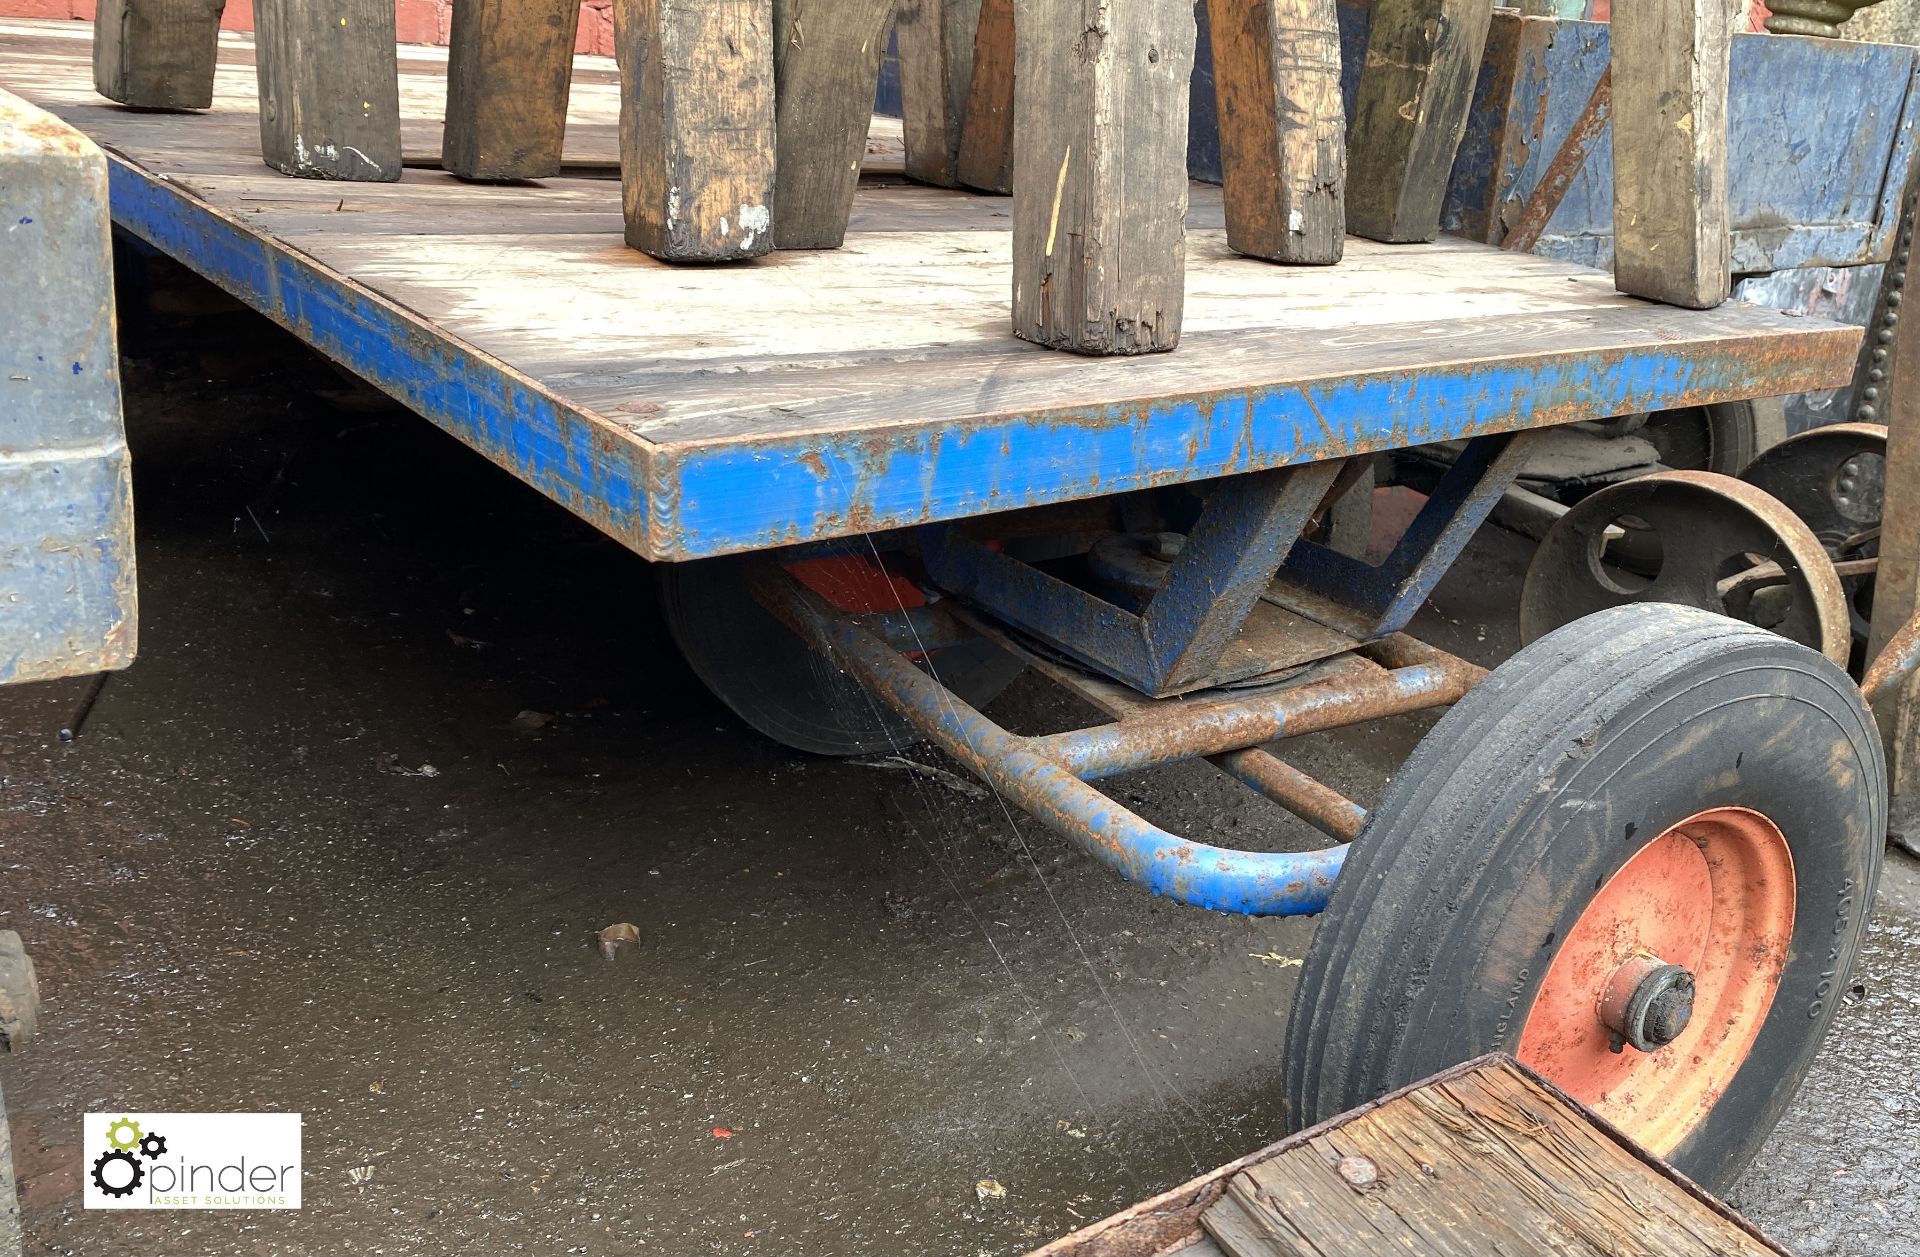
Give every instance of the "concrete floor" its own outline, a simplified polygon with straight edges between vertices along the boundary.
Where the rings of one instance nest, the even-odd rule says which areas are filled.
[[[129,319],[127,390],[141,523],[141,661],[108,686],[78,742],[59,744],[83,682],[0,691],[0,925],[20,930],[36,955],[45,996],[41,1038],[4,1066],[30,1253],[1016,1253],[1271,1140],[1280,1133],[1275,1059],[1309,921],[1250,921],[1178,908],[1123,886],[1037,826],[927,776],[790,755],[750,734],[694,683],[657,628],[646,567],[416,420],[361,393],[248,315]],[[1909,1254],[1920,1226],[1914,1066],[1920,1032],[1920,874],[1891,860],[1859,988],[1792,1113],[1734,1200],[1800,1253]],[[81,1112],[295,1109],[305,1114],[305,1208],[297,1213],[88,1213],[79,1208]],[[1319,845],[1309,830],[1199,765],[1117,782],[1141,811],[1171,828],[1253,846]],[[1422,632],[1486,663],[1515,648],[1510,611],[1527,546],[1490,531],[1423,615]],[[1411,719],[1298,744],[1296,762],[1368,801],[1431,721]],[[1065,700],[1024,679],[994,709],[1017,729],[1075,717]],[[626,920],[640,940],[608,963],[596,932]],[[1006,1185],[1005,1200],[976,1198],[985,1177]]]

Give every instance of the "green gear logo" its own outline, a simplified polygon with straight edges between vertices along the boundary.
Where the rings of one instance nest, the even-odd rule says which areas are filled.
[[[144,1180],[146,1175],[141,1160],[155,1161],[166,1152],[166,1139],[157,1133],[145,1133],[138,1122],[124,1117],[110,1124],[106,1132],[108,1149],[93,1162],[91,1176],[93,1184],[106,1196],[119,1198],[130,1195]]]

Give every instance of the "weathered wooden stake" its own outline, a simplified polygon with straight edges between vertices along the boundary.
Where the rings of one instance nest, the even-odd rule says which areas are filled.
[[[1733,17],[1727,0],[1638,0],[1621,5],[1611,28],[1613,102],[1614,208],[1614,264],[1616,287],[1623,292],[1689,308],[1712,308],[1729,297],[1731,280],[1730,218],[1727,186],[1728,76]]]
[[[774,239],[780,249],[836,248],[843,242],[868,138],[886,32],[897,0],[773,0],[778,140],[778,168],[774,207]]]
[[[1013,195],[1014,329],[1019,336],[1048,346],[1099,356],[1171,350],[1178,342],[1184,295],[1184,221],[1188,200],[1187,147],[1188,93],[1196,31],[1191,0],[1018,0]]]
[[[1465,125],[1491,19],[1493,0],[1380,0],[1373,7],[1369,39],[1348,136],[1347,229],[1354,234],[1385,242],[1426,242],[1436,238],[1444,194]]]
[[[165,110],[204,110],[212,104],[218,28],[225,0],[100,0],[95,14],[93,60],[96,90],[107,98],[137,108]]]
[[[398,181],[402,172],[394,5],[390,0],[334,0],[324,5],[304,0],[255,0],[256,54],[263,159],[282,173],[303,177],[375,182]]]
[[[1345,118],[1340,86],[1340,47],[1333,0],[1208,0],[1219,128],[1228,244],[1239,253],[1286,263],[1333,264],[1342,257],[1345,232]]]
[[[472,180],[536,179],[556,175],[560,169],[575,38],[580,8],[578,0],[461,0],[452,9],[448,73],[448,91],[441,164],[450,173]]]
[[[970,85],[981,0],[903,0],[895,22],[902,88],[905,167],[908,178],[941,186],[957,185],[957,164]]]
[[[1013,159],[1015,40],[1014,0],[982,0],[975,26],[975,39],[956,172],[962,186],[1004,195],[1011,191]]]
[[[664,260],[708,262],[739,260],[765,254],[773,248],[772,214],[775,192],[775,124],[773,28],[768,0],[620,0],[616,5],[616,39],[622,78],[621,143],[626,242]]]

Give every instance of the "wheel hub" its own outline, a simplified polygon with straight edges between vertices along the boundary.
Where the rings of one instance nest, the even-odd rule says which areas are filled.
[[[1613,1034],[1612,1049],[1616,1054],[1628,1045],[1643,1053],[1656,1051],[1675,1041],[1691,1021],[1696,986],[1694,975],[1685,968],[1643,953],[1634,957],[1617,969],[1599,1006],[1600,1019]]]
[[[1766,1019],[1789,952],[1796,906],[1794,865],[1783,834],[1766,815],[1741,807],[1717,807],[1689,816],[1644,845],[1601,885],[1557,948],[1522,1025],[1516,1056],[1661,1156],[1669,1154],[1706,1116],[1743,1065]]]

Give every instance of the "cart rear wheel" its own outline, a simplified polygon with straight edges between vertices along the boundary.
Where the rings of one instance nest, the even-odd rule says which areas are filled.
[[[1701,1182],[1727,1187],[1778,1119],[1831,1021],[1863,934],[1879,869],[1887,779],[1877,736],[1857,690],[1833,662],[1775,635],[1688,607],[1637,604],[1596,613],[1545,636],[1512,658],[1441,720],[1399,772],[1354,845],[1305,961],[1293,1006],[1283,1070],[1290,1121],[1302,1127],[1488,1050],[1513,1053]]]
[[[748,585],[749,569],[745,560],[722,558],[659,567],[660,604],[671,636],[700,681],[752,729],[790,748],[824,756],[848,756],[896,750],[919,741],[918,733],[829,659],[811,649],[752,598]],[[838,609],[852,613],[891,612],[923,604],[917,587],[884,571],[872,558],[856,554],[813,557],[789,565],[795,576]],[[978,708],[999,694],[1021,671],[1020,661],[981,638],[943,649],[924,662],[957,695]]]
[[[1654,444],[1664,467],[1710,471],[1735,476],[1752,460],[1788,436],[1783,398],[1769,398],[1719,403],[1659,412],[1650,416],[1641,433]]]

